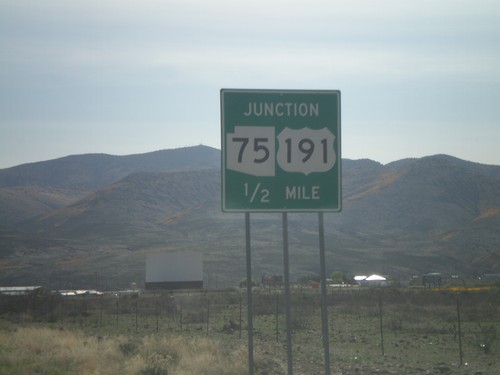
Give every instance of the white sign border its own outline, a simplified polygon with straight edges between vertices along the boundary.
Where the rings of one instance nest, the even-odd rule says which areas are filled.
[[[223,212],[232,213],[272,213],[295,212],[309,213],[324,212],[338,213],[342,211],[342,177],[341,126],[341,90],[320,90],[268,89],[245,89],[223,88],[220,91],[221,134],[221,207]],[[339,183],[338,190],[338,201],[339,203],[337,208],[322,208],[316,209],[308,208],[302,209],[290,208],[251,209],[253,208],[227,208],[225,198],[225,183],[226,159],[224,106],[224,93],[279,94],[338,94],[337,132],[338,148],[337,152],[338,174],[337,178]]]

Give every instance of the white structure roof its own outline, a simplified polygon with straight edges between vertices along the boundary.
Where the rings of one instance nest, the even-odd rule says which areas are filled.
[[[365,279],[367,281],[386,281],[386,278],[382,276],[374,274],[370,276]]]

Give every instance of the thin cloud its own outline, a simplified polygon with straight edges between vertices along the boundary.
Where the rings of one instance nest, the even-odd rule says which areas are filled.
[[[167,1],[67,0],[3,0],[0,9],[0,129],[6,128],[0,140],[0,160],[13,160],[13,153],[47,153],[41,146],[49,144],[52,153],[58,148],[49,140],[55,131],[48,123],[61,122],[67,136],[66,147],[71,148],[71,134],[77,134],[79,145],[120,148],[120,153],[140,138],[145,148],[148,140],[158,148],[158,134],[143,134],[141,124],[164,124],[163,134],[172,134],[165,143],[184,142],[194,133],[218,136],[219,116],[218,91],[221,87],[295,88],[335,88],[343,91],[343,119],[348,129],[358,134],[372,134],[373,124],[377,122],[377,135],[382,143],[360,150],[375,160],[385,149],[385,159],[390,158],[391,147],[383,144],[384,136],[399,141],[403,152],[407,131],[417,124],[428,129],[438,127],[433,144],[443,144],[443,149],[458,149],[459,139],[469,140],[465,128],[472,125],[493,140],[500,117],[497,105],[500,89],[500,51],[497,47],[500,36],[500,1],[434,0],[412,1],[390,0],[319,0],[307,1],[279,0],[229,1],[171,0]],[[86,124],[96,124],[112,133],[122,121],[130,121],[120,133],[119,142],[98,142],[86,132]],[[488,142],[475,140],[467,150],[477,150],[477,160],[493,159],[491,152],[486,156]],[[6,146],[20,138],[16,126],[21,123],[23,137],[31,126],[36,137],[24,139],[23,146],[12,150]],[[414,139],[425,155],[428,142]],[[350,153],[359,146],[355,143],[342,149]],[[425,134],[416,133],[414,137],[425,138]],[[454,133],[454,141],[445,135]]]

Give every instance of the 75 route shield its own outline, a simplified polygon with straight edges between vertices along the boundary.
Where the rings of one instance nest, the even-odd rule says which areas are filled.
[[[232,212],[247,212],[332,211],[337,212],[341,210],[340,99],[340,91],[250,90],[222,89],[221,94],[222,194],[222,210]]]

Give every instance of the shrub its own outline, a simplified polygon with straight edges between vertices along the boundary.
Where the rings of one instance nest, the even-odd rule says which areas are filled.
[[[494,346],[494,344],[497,338],[497,334],[496,327],[492,325],[483,326],[478,322],[478,331],[476,331],[476,342],[485,354],[489,354]]]
[[[184,375],[198,374],[213,375],[242,375],[246,373],[246,351],[244,346],[224,347],[223,343],[206,338],[198,339],[179,337],[163,337],[155,335],[131,340],[122,336],[108,337],[89,336],[80,331],[59,330],[46,328],[20,328],[14,331],[0,331],[0,373],[4,375],[12,375],[33,373],[48,374],[89,374],[112,375],[116,374],[133,375],[165,375],[169,374]]]

